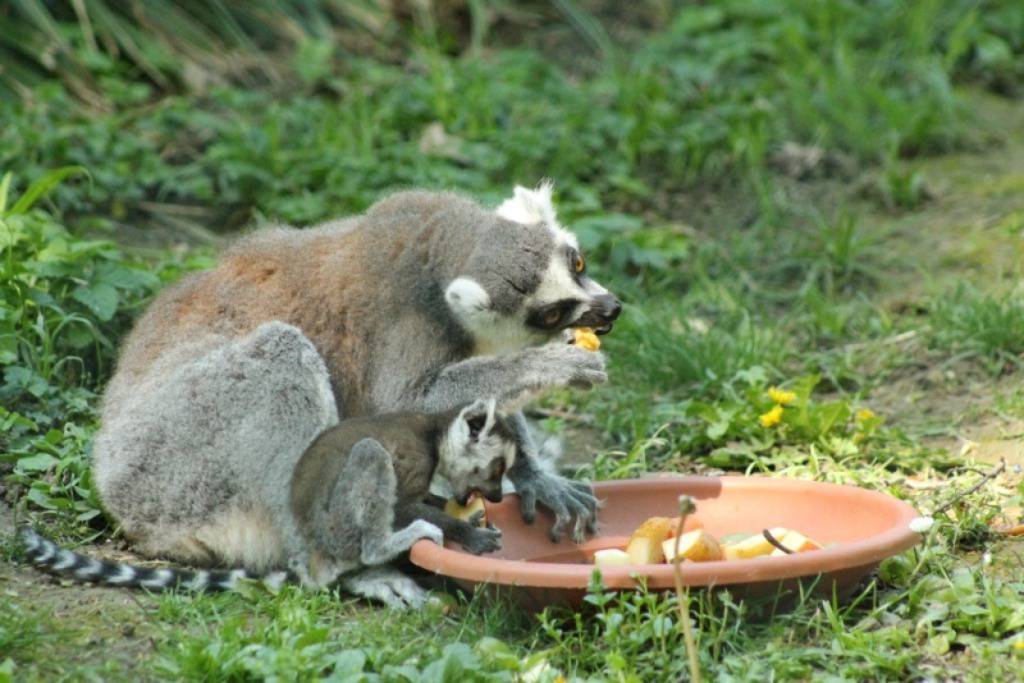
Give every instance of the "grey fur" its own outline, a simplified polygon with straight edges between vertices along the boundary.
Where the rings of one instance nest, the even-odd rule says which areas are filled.
[[[590,387],[606,380],[603,356],[558,343],[560,331],[575,324],[609,325],[620,307],[608,293],[584,275],[568,273],[566,234],[554,223],[553,209],[512,221],[465,198],[446,193],[408,192],[384,199],[362,215],[302,231],[276,227],[238,241],[215,270],[190,276],[157,297],[124,344],[118,366],[105,395],[102,428],[94,448],[94,480],[106,508],[143,553],[198,563],[223,563],[259,572],[282,563],[284,539],[298,536],[295,529],[273,526],[287,500],[286,483],[302,454],[316,435],[343,418],[401,411],[445,411],[485,395],[521,401],[540,389],[553,386]],[[595,524],[596,502],[588,488],[548,473],[537,465],[535,448],[520,418],[515,419],[518,453],[508,475],[522,496],[524,517],[532,519],[537,501],[556,511],[555,535],[570,526],[578,539]],[[539,330],[526,324],[530,314],[560,295],[554,276],[572,284],[575,303],[555,328]],[[517,202],[529,209],[530,192],[517,190]],[[261,488],[266,481],[279,482],[276,491]]]
[[[95,560],[60,548],[25,527],[20,535],[28,557],[36,566],[80,580],[157,590],[174,587],[190,590],[231,590],[240,579],[265,577],[268,583],[281,583],[284,567],[294,579],[309,587],[323,587],[339,581],[355,593],[397,606],[421,605],[427,594],[393,571],[369,571],[393,560],[422,538],[442,544],[445,532],[472,553],[500,549],[500,531],[450,517],[438,508],[419,502],[427,498],[430,485],[436,477],[456,478],[452,487],[462,499],[472,491],[482,491],[500,500],[503,475],[515,454],[515,441],[510,419],[496,411],[494,401],[480,401],[439,414],[401,413],[346,420],[320,434],[294,465],[285,486],[285,502],[281,506],[279,472],[272,468],[248,478],[254,485],[238,498],[253,506],[261,492],[269,518],[267,533],[275,534],[280,542],[278,557],[270,563],[275,572],[254,573],[241,569],[226,571],[195,571],[179,569],[152,569]],[[212,504],[204,512],[214,518],[226,512]],[[401,526],[393,528],[397,516]]]

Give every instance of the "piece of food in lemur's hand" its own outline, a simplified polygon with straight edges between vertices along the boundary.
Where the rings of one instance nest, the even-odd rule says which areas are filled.
[[[595,332],[590,328],[582,327],[573,329],[574,336],[573,343],[579,347],[589,351],[595,351],[599,350],[601,343],[599,338]]]
[[[594,553],[594,564],[599,567],[622,566],[633,564],[628,553],[618,548],[608,548],[610,549],[599,550]]]
[[[477,521],[478,526],[485,527],[487,526],[486,510],[483,498],[479,496],[473,496],[467,503],[467,505],[463,506],[453,499],[449,499],[446,503],[444,509],[445,513],[452,517],[468,522],[470,522],[475,515],[479,514]]]
[[[702,528],[683,533],[678,539],[678,557],[695,562],[714,561],[723,559],[723,551],[716,539]],[[677,538],[668,538],[663,542],[661,550],[666,562],[673,562],[675,553]]]

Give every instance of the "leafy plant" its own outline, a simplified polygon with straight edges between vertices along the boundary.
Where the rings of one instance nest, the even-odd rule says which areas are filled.
[[[30,186],[19,200],[8,208],[7,193],[12,179],[9,172],[0,183],[0,270],[0,361],[4,366],[4,383],[0,389],[0,396],[9,406],[30,397],[41,399],[61,386],[91,385],[104,373],[111,362],[118,334],[126,328],[132,310],[154,291],[161,281],[150,271],[126,261],[111,242],[81,240],[74,237],[47,213],[32,209],[33,204],[51,188],[77,169],[67,168],[48,173]]]
[[[1004,296],[987,295],[968,285],[962,283],[952,294],[938,299],[932,319],[934,344],[940,348],[948,349],[961,356],[977,358],[984,362],[991,372],[998,373],[1024,365],[1024,294],[1015,289]]]

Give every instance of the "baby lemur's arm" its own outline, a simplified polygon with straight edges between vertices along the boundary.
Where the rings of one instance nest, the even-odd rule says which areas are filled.
[[[429,411],[446,410],[481,396],[495,396],[500,403],[514,403],[541,389],[557,386],[588,388],[607,381],[603,355],[567,344],[553,343],[506,355],[474,357],[445,367],[424,391],[421,407]],[[578,542],[582,541],[586,531],[595,531],[598,502],[586,484],[575,482],[546,471],[537,460],[537,453],[523,416],[517,413],[514,420],[518,445],[515,465],[507,473],[521,497],[521,508],[524,519],[529,523],[533,522],[538,502],[551,509],[556,518],[551,530],[551,539],[556,542],[575,517],[572,536]]]
[[[395,509],[395,523],[399,526],[405,526],[419,519],[430,523],[441,529],[446,540],[452,540],[460,544],[466,551],[476,554],[493,552],[501,548],[501,531],[493,527],[481,528],[476,523],[476,518],[468,522],[451,516],[435,506],[423,501],[397,505]]]

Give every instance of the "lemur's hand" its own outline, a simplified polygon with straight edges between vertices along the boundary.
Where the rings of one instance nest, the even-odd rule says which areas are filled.
[[[535,365],[533,369],[536,374],[535,381],[538,386],[560,385],[586,389],[607,381],[604,356],[601,352],[588,351],[574,345],[559,343],[553,343],[535,349],[530,353],[535,353]]]
[[[513,479],[517,492],[521,498],[521,514],[526,522],[532,524],[536,516],[536,507],[538,502],[547,507],[555,514],[555,520],[548,534],[553,542],[559,542],[567,526],[575,519],[571,536],[574,542],[581,543],[587,534],[596,533],[598,501],[593,494],[591,487],[587,484],[535,469]],[[583,351],[591,356],[595,353]]]
[[[481,527],[479,525],[483,518],[484,513],[482,511],[473,515],[468,522],[470,528],[460,535],[459,541],[465,550],[476,555],[500,550],[502,546],[501,540],[502,536],[501,531],[492,525]]]

